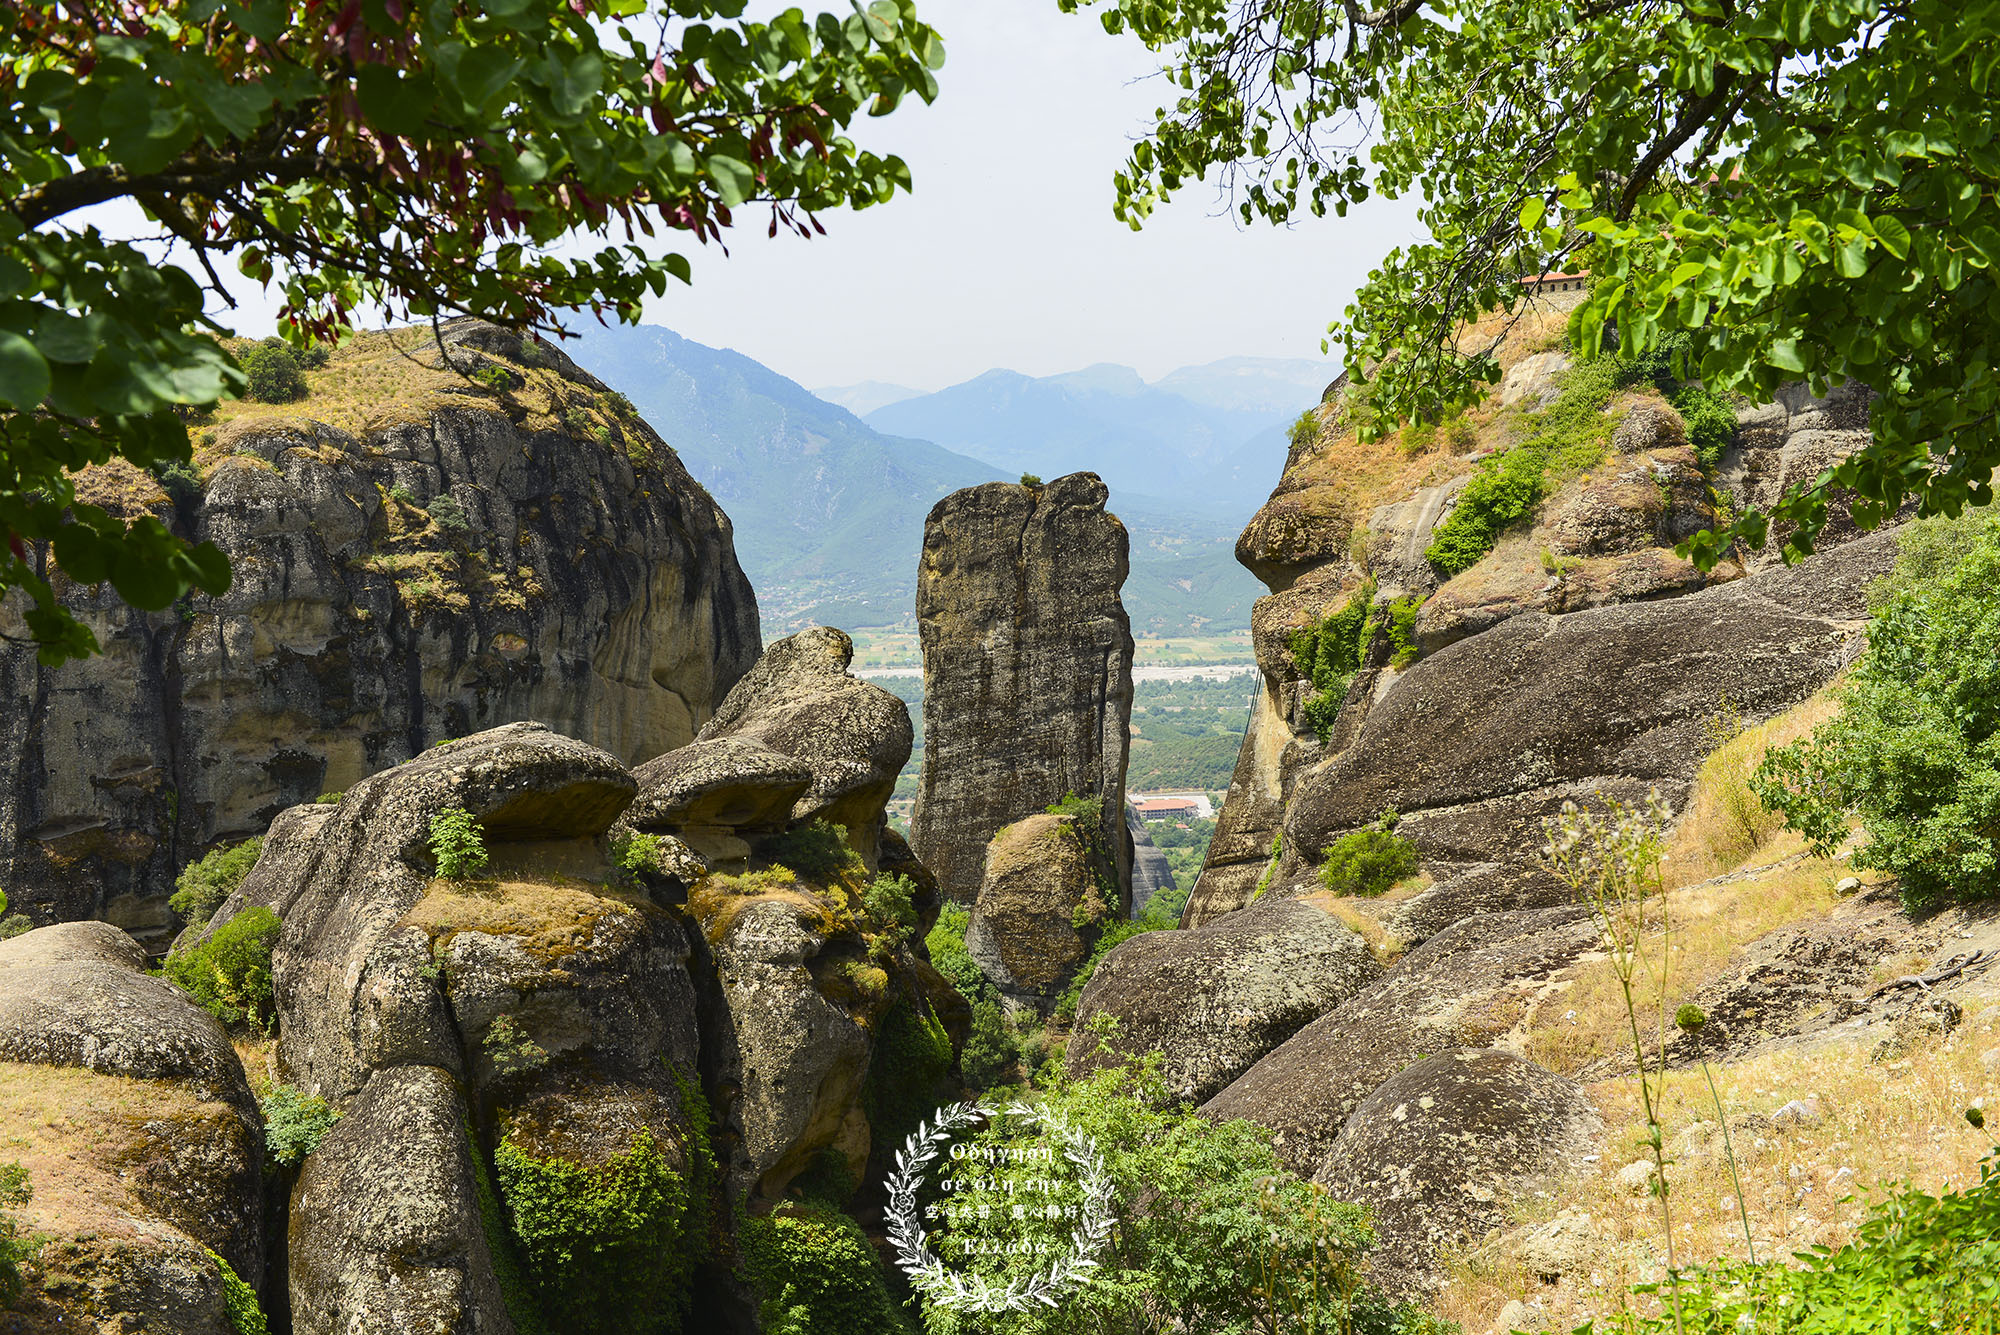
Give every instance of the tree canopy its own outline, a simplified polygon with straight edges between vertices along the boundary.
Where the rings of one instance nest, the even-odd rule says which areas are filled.
[[[2000,4],[1990,0],[1436,0],[1057,0],[1066,11],[1098,5],[1107,30],[1134,32],[1159,54],[1177,93],[1117,175],[1117,213],[1134,226],[1189,182],[1212,177],[1234,190],[1245,221],[1340,213],[1372,194],[1420,194],[1428,239],[1390,253],[1335,326],[1380,430],[1402,418],[1430,419],[1470,400],[1499,373],[1489,346],[1459,348],[1466,320],[1519,297],[1521,276],[1583,268],[1594,280],[1572,326],[1579,346],[1595,350],[1612,329],[1629,355],[1688,334],[1677,375],[1762,401],[1800,377],[1819,391],[1847,379],[1874,390],[1871,446],[1692,549],[1710,564],[1738,537],[1758,546],[1781,521],[1788,558],[1810,552],[1835,490],[1851,490],[1856,520],[1872,526],[1914,496],[1928,515],[1990,500],[2000,413],[2000,154],[1993,111],[2000,54]]]
[[[129,523],[75,498],[74,472],[119,456],[148,469],[191,458],[186,416],[245,391],[246,377],[203,312],[221,261],[283,291],[280,330],[299,346],[340,340],[363,308],[400,320],[473,313],[514,328],[552,330],[557,312],[579,308],[636,322],[643,298],[692,273],[684,253],[640,241],[663,233],[718,243],[745,207],[768,208],[768,232],[819,233],[821,210],[879,204],[911,184],[905,163],[861,148],[843,134],[859,114],[886,115],[909,93],[932,99],[944,50],[909,0],[875,0],[842,16],[788,10],[767,22],[743,19],[744,0],[23,0],[0,11],[0,596],[22,590],[27,630],[47,663],[94,652],[95,637],[56,601],[48,559],[81,584],[107,580],[133,606],[163,609],[188,590],[225,591],[228,562],[213,545],[191,546],[156,517]],[[158,229],[157,238],[108,236],[90,206],[133,202]],[[576,238],[612,233],[592,254],[577,254]]]

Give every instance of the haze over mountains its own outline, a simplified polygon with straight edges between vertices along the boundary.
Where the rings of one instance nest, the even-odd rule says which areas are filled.
[[[1132,570],[1124,596],[1136,632],[1180,634],[1244,627],[1260,587],[1233,559],[1233,540],[1283,469],[1286,426],[1318,397],[1331,372],[1314,362],[1238,358],[1175,372],[1150,385],[1129,368],[1105,365],[1039,379],[999,370],[931,395],[876,381],[813,392],[739,352],[706,347],[663,327],[592,329],[568,349],[578,363],[627,394],[732,517],[738,556],[756,587],[768,637],[816,622],[861,628],[910,622],[924,519],[937,500],[955,489],[1032,472],[1048,478],[1085,468],[1103,475],[1132,537]]]

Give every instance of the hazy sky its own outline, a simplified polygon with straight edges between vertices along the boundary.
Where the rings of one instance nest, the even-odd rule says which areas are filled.
[[[916,193],[864,212],[827,214],[828,238],[766,240],[758,209],[745,208],[727,260],[714,245],[691,249],[695,281],[649,303],[646,318],[703,343],[734,348],[811,387],[880,379],[928,391],[1000,366],[1037,376],[1119,361],[1153,379],[1177,367],[1237,355],[1319,358],[1323,332],[1383,253],[1411,236],[1411,208],[1374,201],[1344,219],[1308,220],[1290,229],[1243,226],[1210,187],[1196,186],[1136,234],[1111,216],[1112,175],[1151,110],[1172,92],[1137,41],[1105,35],[1094,13],[1063,15],[1052,0],[920,0],[919,10],[944,36],[948,53],[935,106],[913,99],[890,117],[860,123],[858,140],[911,163]],[[252,299],[232,320],[245,333],[269,332],[271,303]]]

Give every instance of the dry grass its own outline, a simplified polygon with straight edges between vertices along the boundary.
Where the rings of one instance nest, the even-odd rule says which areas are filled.
[[[399,924],[423,928],[431,935],[433,956],[442,952],[459,931],[515,938],[530,955],[549,961],[572,954],[588,942],[596,923],[607,915],[642,911],[647,902],[643,896],[613,890],[560,875],[514,875],[496,879],[456,882],[440,880],[432,882],[425,894]]]
[[[1956,1033],[1883,1068],[1866,1060],[1874,1037],[1765,1054],[1713,1071],[1731,1128],[1758,1259],[1776,1260],[1813,1246],[1843,1246],[1863,1217],[1866,1200],[1842,1198],[1903,1180],[1929,1192],[1972,1185],[1994,1138],[1967,1125],[1962,1111],[1979,1099],[1990,1109],[2000,1102],[2000,1004],[1974,1008]],[[1645,1157],[1636,1087],[1630,1079],[1599,1083],[1590,1091],[1608,1126],[1603,1157],[1547,1196],[1524,1204],[1517,1229],[1464,1255],[1435,1309],[1479,1335],[1509,1300],[1529,1302],[1534,1317],[1523,1328],[1568,1331],[1580,1321],[1651,1300],[1629,1294],[1629,1286],[1663,1277],[1664,1236],[1657,1202],[1619,1181],[1618,1170]],[[1715,1106],[1699,1068],[1668,1074],[1661,1118],[1673,1159],[1668,1170],[1677,1252],[1683,1264],[1744,1257],[1745,1243],[1728,1165],[1714,1131]],[[1574,1262],[1555,1284],[1544,1284],[1514,1245],[1525,1231],[1567,1209],[1587,1216]],[[1782,1129],[1769,1125],[1769,1114],[1793,1099],[1818,1100],[1820,1120],[1812,1126]]]
[[[145,1213],[133,1198],[119,1166],[148,1144],[147,1123],[191,1124],[236,1115],[223,1103],[203,1103],[172,1082],[135,1080],[72,1068],[0,1061],[0,1162],[18,1162],[27,1170],[33,1195],[28,1204],[12,1208],[25,1232],[69,1236],[88,1233],[110,1238],[136,1239],[145,1235],[132,1216]]]
[[[1746,783],[1768,749],[1804,735],[1838,709],[1826,690],[1790,711],[1760,725],[1743,729],[1732,702],[1721,700],[1709,724],[1711,738],[1722,741],[1699,772],[1686,807],[1669,840],[1661,870],[1667,893],[1649,908],[1640,952],[1645,963],[1635,980],[1643,1034],[1656,1031],[1646,1025],[1663,1001],[1669,1012],[1727,970],[1741,947],[1778,928],[1825,915],[1838,900],[1835,884],[1850,872],[1843,862],[1806,857],[1800,837],[1782,828],[1781,818],[1764,810]],[[1554,1070],[1573,1074],[1610,1055],[1629,1055],[1630,1031],[1623,993],[1609,959],[1589,957],[1560,976],[1561,991],[1545,998],[1528,1017],[1527,1055]],[[1663,986],[1659,976],[1662,911],[1671,927],[1671,950]]]
[[[231,1041],[242,1065],[253,1093],[261,1103],[272,1087],[276,1042],[274,1038],[233,1034]]]
[[[1305,896],[1305,901],[1322,909],[1360,935],[1376,959],[1385,965],[1393,963],[1405,953],[1408,944],[1385,926],[1382,920],[1389,910],[1409,900],[1433,884],[1430,877],[1420,873],[1398,883],[1382,895],[1367,897],[1337,895],[1324,890]]]
[[[1659,1008],[1663,1003],[1668,1014],[1726,971],[1742,945],[1786,925],[1824,916],[1840,898],[1833,888],[1847,868],[1833,861],[1803,858],[1770,864],[1740,879],[1708,882],[1667,890],[1663,900],[1672,931],[1662,938],[1659,900],[1650,907],[1640,947],[1643,963],[1633,983],[1642,1033],[1650,1045],[1655,1039]],[[1591,956],[1568,970],[1557,980],[1568,985],[1544,998],[1528,1015],[1526,1055],[1553,1070],[1571,1075],[1606,1057],[1630,1058],[1631,1034],[1624,996],[1610,959]],[[1664,986],[1656,971],[1663,939],[1670,940],[1671,950]]]
[[[1748,787],[1748,779],[1771,748],[1797,740],[1839,711],[1830,687],[1795,708],[1764,723],[1742,729],[1734,703],[1725,696],[1705,725],[1711,740],[1724,739],[1698,772],[1695,786],[1666,853],[1665,874],[1669,887],[1689,885],[1731,872],[1754,859],[1765,863],[1802,850],[1799,838],[1783,829],[1782,817],[1765,809]]]

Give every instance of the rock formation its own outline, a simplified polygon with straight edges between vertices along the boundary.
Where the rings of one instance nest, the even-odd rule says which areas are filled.
[[[1113,851],[1121,913],[1129,906],[1131,847],[1123,817],[1133,644],[1119,592],[1129,568],[1126,528],[1104,509],[1108,491],[1095,475],[1081,472],[1033,487],[994,483],[952,493],[928,517],[916,605],[924,657],[925,761],[912,827],[912,844],[952,900],[970,905],[979,893],[988,843],[1000,829],[1070,795],[1099,801],[1103,845]]]
[[[826,827],[827,811],[880,833],[885,786],[856,757],[907,755],[910,723],[900,703],[812,656],[844,635],[823,630],[779,642],[733,696],[727,718],[746,732],[701,738],[631,773],[613,755],[533,724],[513,724],[446,744],[352,786],[337,806],[309,806],[284,815],[227,912],[262,902],[286,920],[275,960],[282,1076],[347,1113],[302,1169],[291,1199],[290,1303],[299,1335],[381,1329],[512,1330],[524,1310],[675,1310],[696,1295],[730,1306],[727,1264],[697,1286],[729,1229],[728,1201],[770,1202],[823,1151],[843,1155],[858,1179],[883,1140],[907,1134],[906,1086],[947,1075],[964,1022],[941,979],[860,910],[865,864]],[[585,1226],[523,1193],[583,1174],[625,1183],[665,1173],[664,1193],[635,1199],[636,1233],[616,1243],[568,1232]],[[429,854],[430,821],[452,808],[468,811],[482,828],[491,864],[473,882],[439,880]],[[882,869],[911,876],[925,922],[938,907],[934,883],[893,833],[874,848]],[[612,829],[654,838],[652,865],[622,871],[609,860]],[[747,874],[708,874],[694,851],[659,828],[705,837]],[[544,1225],[587,1261],[544,1265],[528,1238]],[[877,1070],[883,1033],[900,1035],[896,1070]],[[871,691],[899,713],[879,746],[866,733],[885,724]],[[810,757],[775,751],[778,740],[813,751]]]
[[[1380,976],[1382,971],[1361,937],[1311,900],[1270,900],[1216,919],[1196,930],[1145,933],[1123,943],[1104,956],[1078,1002],[1076,1033],[1087,1036],[1067,1050],[1068,1073],[1075,1077],[1157,1049],[1165,1056],[1163,1074],[1174,1097],[1199,1102],[1215,1094],[1273,1048]],[[1098,1016],[1112,1016],[1119,1024],[1105,1049],[1088,1037]]]
[[[153,477],[118,463],[85,476],[80,494],[120,514],[155,513],[192,539],[213,541],[232,558],[232,589],[152,615],[125,608],[107,587],[79,588],[56,573],[58,593],[98,635],[103,655],[50,670],[17,645],[0,654],[0,874],[15,907],[43,923],[101,915],[144,935],[172,930],[164,899],[179,868],[219,841],[260,833],[280,811],[415,755],[438,740],[532,717],[635,762],[689,742],[758,651],[756,603],[735,559],[729,520],[627,403],[551,348],[468,320],[447,327],[444,341],[467,378],[441,368],[435,346],[402,355],[378,335],[336,355],[320,391],[294,409],[249,406],[219,427],[197,430],[200,487],[168,494]],[[350,376],[397,386],[358,411],[341,406]],[[0,631],[19,633],[19,599],[0,605]],[[312,419],[345,413],[351,429]]]
[[[230,1041],[218,1023],[167,982],[144,974],[146,955],[129,936],[105,923],[48,926],[0,944],[0,1134],[8,1161],[21,1163],[34,1196],[14,1211],[25,1233],[46,1235],[27,1292],[9,1316],[24,1330],[127,1329],[135,1316],[160,1335],[229,1335],[224,1271],[253,1286],[262,1283],[266,1244],[262,1214],[263,1120]]]
[[[1505,1203],[1538,1179],[1551,1179],[1581,1158],[1593,1143],[1600,1125],[1580,1086],[1506,1051],[1459,1049],[1416,1062],[1383,1084],[1354,1112],[1314,1180],[1336,1198],[1369,1204],[1379,1242],[1369,1261],[1373,1279],[1395,1297],[1419,1298],[1444,1278],[1443,1252],[1509,1220]]]
[[[967,924],[966,943],[973,960],[1004,997],[1044,1011],[1090,954],[1117,900],[1111,857],[1097,838],[1099,825],[1086,817],[1045,813],[1025,818],[1002,829],[989,844],[984,878]]]
[[[1522,795],[1538,787],[1551,804],[1588,790],[1629,797],[1657,784],[1671,801],[1699,762],[1698,730],[1725,694],[1747,717],[1764,718],[1802,699],[1830,676],[1863,616],[1859,588],[1889,557],[1880,543],[1833,564],[1828,553],[1859,536],[1849,520],[1830,526],[1811,573],[1790,581],[1772,570],[1777,548],[1747,556],[1750,568],[1778,580],[1727,590],[1744,568],[1729,560],[1706,576],[1670,549],[1716,519],[1715,501],[1677,414],[1649,390],[1617,396],[1605,462],[1543,500],[1533,521],[1459,575],[1445,580],[1425,557],[1427,545],[1461,499],[1469,465],[1494,450],[1473,437],[1471,453],[1403,459],[1358,445],[1337,401],[1326,409],[1321,432],[1295,444],[1278,488],[1238,541],[1238,559],[1273,588],[1253,611],[1253,638],[1263,680],[1205,868],[1189,899],[1184,921],[1194,925],[1248,903],[1278,854],[1277,883],[1301,885],[1328,840],[1394,807],[1404,813],[1440,805],[1403,778],[1452,769],[1466,779],[1451,834],[1436,814],[1408,822],[1440,891],[1412,912],[1413,940],[1449,924],[1457,909],[1527,907],[1547,900],[1548,885],[1524,873],[1523,837],[1543,810]],[[1745,411],[1712,482],[1736,509],[1768,504],[1785,484],[1815,472],[1866,437],[1866,399],[1849,389],[1815,400],[1797,386],[1770,407]],[[1314,687],[1292,656],[1292,638],[1369,589],[1381,611],[1392,598],[1420,598],[1408,650],[1430,656],[1407,668],[1379,627],[1323,739],[1303,716]],[[1507,376],[1477,429],[1504,442],[1559,395],[1565,356],[1502,349]],[[1475,749],[1429,744],[1467,726],[1507,733]],[[1385,782],[1367,794],[1335,777],[1378,766]],[[1480,878],[1451,889],[1443,883],[1477,870]],[[1609,646],[1616,661],[1604,672],[1597,646]],[[1524,660],[1526,643],[1555,636]],[[1574,727],[1599,734],[1586,745]]]

